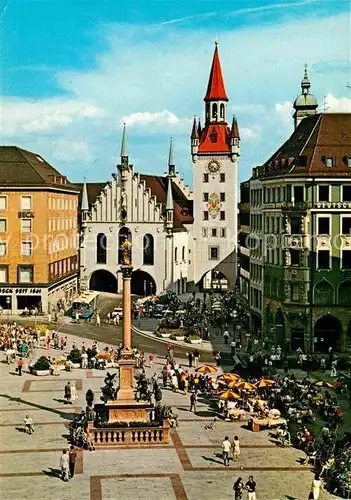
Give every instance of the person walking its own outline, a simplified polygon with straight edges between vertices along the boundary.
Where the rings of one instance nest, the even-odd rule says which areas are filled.
[[[99,313],[97,313],[96,316],[96,326],[99,327],[101,326],[101,319]]]
[[[193,358],[194,360],[193,353],[191,352],[188,353],[188,358],[189,368],[191,368],[193,363]]]
[[[74,403],[78,398],[76,386],[76,384],[75,380],[72,380],[71,387],[71,402]]]
[[[68,455],[66,450],[63,450],[60,460],[60,464],[61,474],[62,480],[66,482],[69,481],[69,455]]]
[[[32,434],[34,431],[34,423],[32,418],[27,414],[26,414],[24,419],[24,423],[26,431],[28,434]]]
[[[239,460],[240,458],[240,442],[238,436],[235,436],[233,442],[233,461]]]
[[[331,364],[331,366],[330,377],[334,377],[333,378],[337,376],[337,369],[336,371],[337,360],[334,359]]]
[[[226,329],[223,334],[225,344],[228,344],[229,336],[229,331]]]
[[[22,358],[20,358],[17,362],[17,369],[19,376],[22,376],[22,372],[23,366],[24,363]]]
[[[67,383],[64,388],[64,397],[69,405],[72,401],[71,400],[71,387],[70,382],[67,382]]]
[[[231,449],[231,444],[228,436],[225,436],[225,438],[223,442],[222,443],[222,448],[223,456],[224,466],[229,466],[229,456]]]
[[[195,368],[197,368],[199,363],[200,355],[198,350],[196,349],[193,354],[194,360],[194,364]]]
[[[241,477],[239,477],[233,486],[234,494],[234,500],[241,500],[242,498],[242,494],[244,487],[244,485]]]
[[[245,486],[248,492],[248,500],[256,500],[256,483],[253,478],[253,476],[249,476],[249,480],[247,482]]]
[[[70,446],[69,457],[69,470],[70,478],[74,478],[76,460],[77,456],[77,452],[74,446],[72,445]]]
[[[196,392],[192,392],[190,396],[190,412],[194,410],[195,415],[196,413],[196,409],[197,397],[195,393]]]
[[[320,496],[320,492],[322,488],[322,483],[319,475],[317,474],[316,474],[312,482],[310,493],[308,498],[312,500],[319,500]]]

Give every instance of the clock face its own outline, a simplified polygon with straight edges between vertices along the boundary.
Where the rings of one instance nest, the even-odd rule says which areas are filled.
[[[218,172],[220,169],[220,164],[218,160],[216,160],[212,159],[208,164],[208,168],[209,172],[214,173]]]

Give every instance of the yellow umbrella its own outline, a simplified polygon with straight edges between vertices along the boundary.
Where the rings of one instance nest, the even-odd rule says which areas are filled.
[[[254,385],[249,383],[245,381],[238,381],[236,385],[236,388],[242,390],[252,391],[255,390],[255,386]]]
[[[275,381],[267,379],[262,379],[256,383],[255,386],[258,388],[270,387],[274,385],[275,383]]]
[[[232,380],[231,382],[227,383],[228,387],[232,388],[236,388],[239,382],[239,380]]]
[[[326,381],[318,380],[320,381],[318,381],[313,385],[319,386],[317,387],[333,388],[335,387],[330,383]]]
[[[220,399],[227,400],[231,400],[240,399],[240,396],[232,391],[225,391],[220,394]]]
[[[213,366],[209,365],[204,365],[199,367],[194,370],[198,373],[202,373],[207,374],[214,373],[218,370]]]
[[[227,383],[233,381],[237,381],[240,377],[237,375],[229,372],[221,374],[217,378],[217,380],[221,380],[227,382]]]

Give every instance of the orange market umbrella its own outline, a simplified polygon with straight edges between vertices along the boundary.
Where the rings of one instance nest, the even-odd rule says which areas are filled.
[[[318,380],[320,381],[318,381],[313,385],[320,387],[330,388],[334,388],[334,386],[330,383],[326,381]]]
[[[204,365],[199,367],[194,370],[198,373],[202,373],[207,374],[214,373],[218,370],[213,366],[209,365]]]
[[[227,383],[234,381],[236,381],[241,378],[237,375],[232,373],[227,372],[222,374],[217,377],[217,380],[221,381],[221,380]]]
[[[256,388],[260,388],[269,387],[273,386],[275,383],[275,381],[267,379],[262,379],[255,384]]]
[[[254,385],[249,383],[245,381],[238,381],[235,387],[240,390],[244,390],[251,391],[255,390],[255,386]]]
[[[231,400],[240,399],[240,396],[232,391],[225,391],[220,394],[220,399],[227,400]]]
[[[241,381],[237,380],[232,380],[231,382],[227,383],[228,387],[233,388],[237,388],[238,384]]]

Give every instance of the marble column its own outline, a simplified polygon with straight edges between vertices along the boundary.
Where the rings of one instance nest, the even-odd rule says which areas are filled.
[[[131,279],[133,267],[129,265],[122,265],[121,268],[123,283],[123,348],[121,354],[121,358],[119,362],[119,371],[120,385],[118,393],[118,401],[134,401],[134,358],[132,350],[131,316]]]

